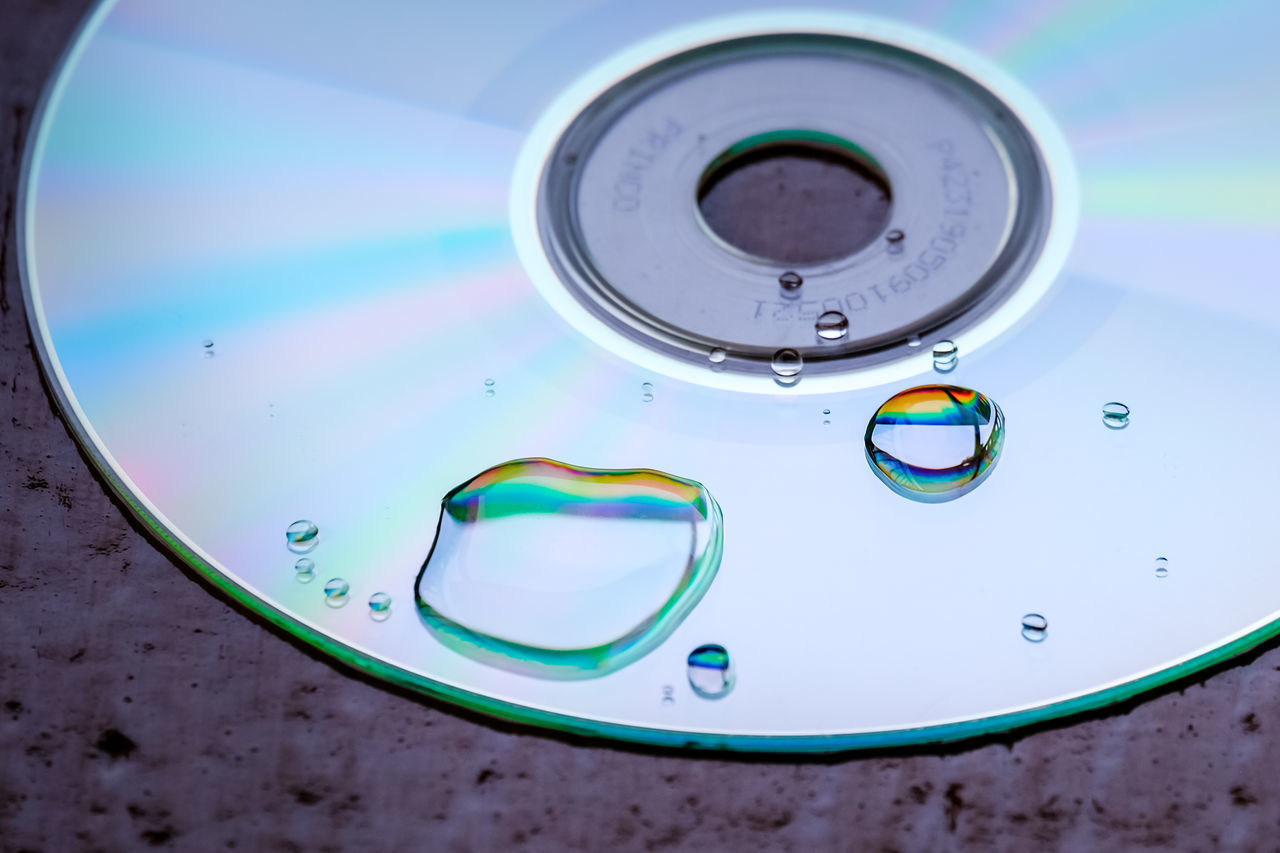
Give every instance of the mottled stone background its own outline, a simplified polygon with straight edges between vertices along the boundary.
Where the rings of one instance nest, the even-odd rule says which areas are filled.
[[[0,172],[4,225],[0,332],[0,843],[5,851],[125,850],[153,847],[186,850],[623,850],[942,850],[959,848],[1120,850],[1173,846],[1194,850],[1268,850],[1280,848],[1280,652],[1272,648],[1144,701],[1073,723],[957,747],[803,761],[666,754],[567,739],[487,721],[371,682],[312,653],[227,601],[158,550],[103,490],[51,407],[34,360],[23,313],[14,240],[15,194],[22,147],[38,92],[87,2],[0,1]]]

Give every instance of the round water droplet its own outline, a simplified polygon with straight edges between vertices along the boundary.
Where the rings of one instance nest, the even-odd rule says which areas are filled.
[[[485,389],[485,396],[491,398],[495,396],[495,391],[492,389]]]
[[[734,686],[734,678],[728,653],[723,646],[716,644],[708,644],[699,647],[689,654],[687,661],[688,678],[691,686],[698,696],[709,699],[719,699],[728,694]]]
[[[487,378],[483,381],[485,386],[491,387],[495,385],[495,380],[491,378]]]
[[[976,391],[949,385],[928,385],[909,389],[893,396],[880,407],[868,423],[864,438],[866,457],[874,473],[896,493],[921,502],[940,502],[954,499],[974,489],[988,476],[998,460],[1004,437],[1003,414],[995,403]]]
[[[829,415],[831,414],[831,410],[826,408],[825,407],[822,411],[823,416],[824,415]]]
[[[288,526],[286,533],[286,541],[288,549],[296,553],[306,553],[315,548],[318,543],[318,528],[313,522],[306,520],[298,520]]]
[[[1130,410],[1128,406],[1122,403],[1112,401],[1103,405],[1102,410],[1104,424],[1111,429],[1122,429],[1128,426],[1129,420]]]
[[[211,339],[206,339],[202,342],[202,346],[207,349],[213,347],[214,343]]]
[[[773,371],[776,376],[786,378],[795,377],[801,372],[803,365],[803,359],[795,349],[785,348],[779,350],[774,354],[771,365]]]
[[[939,372],[947,373],[955,369],[958,363],[958,348],[955,343],[949,340],[942,340],[935,344],[932,351],[934,369]]]
[[[328,581],[324,587],[325,603],[332,607],[340,607],[346,604],[350,587],[349,583],[341,578],[333,578]]]
[[[898,229],[892,229],[886,233],[885,237],[886,241],[892,244],[900,243],[904,240],[905,236],[904,232]]]
[[[847,335],[849,324],[847,317],[839,311],[829,311],[820,315],[815,325],[816,335],[825,340],[839,340]]]
[[[1168,573],[1168,559],[1164,557],[1158,557],[1155,562],[1155,574],[1157,578],[1165,578]]]
[[[1045,617],[1037,613],[1028,613],[1022,618],[1021,627],[1021,634],[1027,641],[1038,643],[1046,639],[1048,623]]]
[[[907,346],[914,348],[921,347],[922,341],[919,335],[912,334],[907,341]]]
[[[727,351],[719,347],[711,349],[707,357],[712,364],[722,364],[727,359]]]
[[[315,564],[313,560],[306,557],[302,557],[297,560],[294,565],[295,572],[300,575],[310,575],[314,572]]]
[[[803,283],[803,278],[797,273],[792,271],[788,271],[779,276],[779,284],[783,291],[793,292],[800,288]]]
[[[670,685],[664,685],[662,689],[662,705],[667,706],[675,704],[674,691],[674,687]]]
[[[642,396],[642,402],[652,402],[654,398],[654,387],[652,383],[646,382],[641,384]]]
[[[370,617],[376,621],[384,621],[390,616],[391,596],[384,592],[377,592],[370,596],[368,603],[370,611]]]

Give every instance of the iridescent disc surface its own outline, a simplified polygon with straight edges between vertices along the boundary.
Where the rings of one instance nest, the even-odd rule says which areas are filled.
[[[563,729],[654,743],[768,750],[826,750],[955,739],[1104,705],[1227,657],[1280,631],[1280,565],[1272,542],[1280,403],[1273,348],[1280,331],[1280,175],[1274,145],[1280,134],[1280,8],[1270,3],[863,3],[796,10],[752,0],[429,4],[123,0],[98,8],[66,55],[29,142],[19,229],[28,317],[58,404],[101,474],[175,554],[275,623],[356,667],[488,713]],[[601,90],[617,69],[727,33],[776,29],[786,20],[807,31],[877,35],[923,45],[1044,112],[1065,138],[1062,152],[1043,139],[1058,201],[1042,294],[985,331],[957,335],[959,358],[944,380],[998,400],[1005,431],[999,469],[977,489],[945,504],[902,500],[872,475],[862,445],[868,419],[897,392],[938,381],[928,339],[914,355],[863,377],[734,378],[722,352],[678,369],[593,331],[557,298],[534,258],[529,153],[567,92]],[[443,607],[471,615],[473,632],[560,651],[641,636],[644,653],[588,677],[555,678],[447,643],[420,614],[415,583],[436,540],[444,496],[499,465],[553,459],[579,472],[660,471],[592,512],[522,514],[438,588]],[[722,549],[711,577],[693,564],[706,555],[706,515],[682,515],[702,488],[721,512]],[[672,621],[652,617],[672,600],[690,605]],[[710,577],[698,598],[681,590]]]

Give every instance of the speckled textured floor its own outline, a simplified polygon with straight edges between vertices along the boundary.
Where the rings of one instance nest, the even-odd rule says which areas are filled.
[[[0,163],[4,226],[0,320],[0,843],[4,850],[469,850],[945,850],[957,848],[1111,850],[1163,847],[1197,850],[1280,850],[1280,649],[1257,652],[1204,678],[1110,713],[1004,739],[941,749],[804,761],[662,754],[570,740],[481,720],[365,680],[301,647],[224,600],[163,554],[105,493],[50,406],[30,346],[20,297],[13,220],[20,150],[41,84],[86,4],[4,0],[0,26]]]

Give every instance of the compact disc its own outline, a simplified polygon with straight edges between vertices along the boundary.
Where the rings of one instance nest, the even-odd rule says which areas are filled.
[[[117,0],[88,17],[50,84],[27,147],[19,226],[27,314],[53,397],[103,479],[171,552],[270,621],[347,664],[484,713],[565,730],[657,744],[807,752],[951,740],[1101,707],[1224,659],[1280,632],[1280,567],[1270,543],[1280,401],[1274,370],[1280,299],[1269,274],[1280,257],[1278,9],[1268,4],[993,4],[974,9],[922,0],[798,6],[755,2],[360,4],[226,2],[207,7]],[[766,199],[791,191],[815,212],[798,228]],[[798,189],[768,183],[787,158],[806,176]]]

